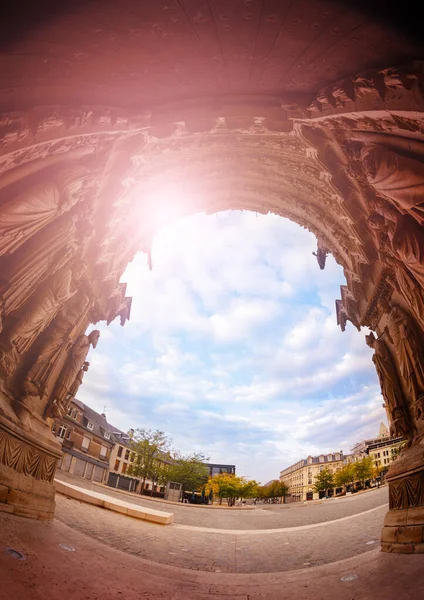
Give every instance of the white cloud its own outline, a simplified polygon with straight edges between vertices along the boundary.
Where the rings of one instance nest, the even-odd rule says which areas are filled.
[[[122,329],[116,321],[107,331],[103,326],[100,345],[91,355],[92,364],[79,396],[98,411],[106,405],[109,420],[122,429],[138,426],[164,429],[182,451],[204,451],[214,462],[235,463],[239,473],[264,481],[275,478],[283,467],[310,454],[350,448],[357,439],[377,433],[379,423],[385,416],[369,349],[364,342],[364,334],[350,327],[342,334],[336,324],[334,301],[344,280],[341,269],[330,256],[324,271],[320,270],[312,253],[316,246],[314,237],[294,224],[275,215],[257,216],[253,213],[224,213],[217,216],[195,215],[163,230],[154,243],[152,273],[147,269],[144,256],[136,257],[122,278],[129,283],[127,293],[133,296],[133,310],[130,322]]]

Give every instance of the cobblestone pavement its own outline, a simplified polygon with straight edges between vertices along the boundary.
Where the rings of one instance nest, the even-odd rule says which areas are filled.
[[[300,600],[416,600],[422,597],[424,578],[422,555],[411,556],[380,553],[379,548],[336,562],[282,572],[243,573],[191,570],[155,562],[119,550],[66,525],[57,519],[50,523],[17,517],[0,512],[0,600],[116,600],[120,598],[127,600],[282,600],[289,598]],[[101,520],[106,528],[111,526],[111,532],[116,534],[117,516],[109,512],[109,517],[115,517],[113,523],[104,522],[100,513],[107,515],[108,511],[81,504],[87,511],[88,531],[92,524],[90,517]],[[261,561],[278,553],[271,545],[260,542]],[[74,512],[70,502],[63,498],[58,500],[71,519]],[[24,554],[24,560],[18,560],[5,550],[12,548]],[[340,550],[339,541],[327,538],[326,546],[334,545],[334,555]],[[272,540],[273,534],[257,534],[251,543],[258,543],[262,537]],[[150,531],[167,530],[172,527],[150,526]],[[175,546],[162,548],[163,552],[175,550]],[[326,530],[326,525],[314,530]],[[128,522],[135,524],[131,519],[123,517]],[[349,521],[360,521],[359,517]]]
[[[60,473],[59,478],[81,487],[108,494],[115,498],[151,508],[174,513],[174,523],[200,527],[236,530],[276,529],[299,526],[335,520],[381,506],[388,502],[388,486],[365,493],[339,499],[327,500],[320,504],[312,504],[294,503],[287,505],[258,505],[252,510],[241,510],[227,509],[217,510],[188,505],[169,504],[136,495],[116,491],[112,488],[101,487],[81,478]]]
[[[138,520],[100,508],[69,499],[57,494],[56,520],[115,549],[156,562],[192,570],[240,573],[282,572],[312,567],[351,557],[375,548],[378,543],[384,516],[387,510],[385,506],[320,526],[312,525],[276,533],[255,531],[232,534],[228,532],[207,531],[181,525],[161,526]],[[214,527],[221,527],[221,519],[227,519],[226,512],[212,511],[214,515]],[[238,511],[230,516],[244,519],[246,513]]]

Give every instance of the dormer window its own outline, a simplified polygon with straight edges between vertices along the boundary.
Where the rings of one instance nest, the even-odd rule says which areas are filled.
[[[108,440],[110,439],[110,433],[106,431],[104,433],[104,438]]]
[[[93,429],[93,423],[90,421],[88,421],[87,424],[87,428],[92,431]]]
[[[77,409],[76,409],[71,406],[70,406],[68,410],[68,411],[67,415],[71,418],[75,420],[77,419],[78,415],[79,414]]]

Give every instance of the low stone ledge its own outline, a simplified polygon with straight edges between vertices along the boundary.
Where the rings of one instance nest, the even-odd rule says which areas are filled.
[[[56,492],[76,500],[97,506],[135,518],[163,525],[167,525],[173,523],[174,519],[173,513],[169,513],[152,509],[116,499],[110,496],[75,486],[56,479],[54,483]]]

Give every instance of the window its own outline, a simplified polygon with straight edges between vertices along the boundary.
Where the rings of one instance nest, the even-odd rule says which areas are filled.
[[[56,435],[61,439],[64,439],[67,431],[67,427],[63,425],[60,425],[58,428]]]
[[[110,433],[107,431],[105,431],[104,434],[104,438],[108,440],[110,439]]]
[[[68,428],[66,435],[66,440],[69,440],[73,430],[70,428]]]
[[[89,430],[93,430],[93,423],[90,421],[87,422],[87,427]]]
[[[130,452],[131,451],[127,449],[125,453],[125,460],[129,460]]]
[[[105,458],[107,457],[107,447],[102,445],[100,449],[100,457]]]
[[[319,462],[324,462],[324,456],[322,455],[320,456],[319,457]]]
[[[117,460],[115,462],[114,470],[119,472],[120,462],[121,461]]]
[[[131,462],[134,462],[135,457],[135,453],[133,452],[131,452],[130,459]]]
[[[67,415],[71,418],[75,420],[77,419],[78,415],[78,410],[70,406],[68,410],[68,411]]]
[[[88,451],[88,450],[90,446],[91,440],[88,436],[84,436],[81,447],[84,450]]]
[[[122,468],[122,473],[126,473],[127,467],[127,463],[123,463]]]
[[[123,448],[122,446],[119,446],[117,454],[118,457],[121,457],[122,456]]]

